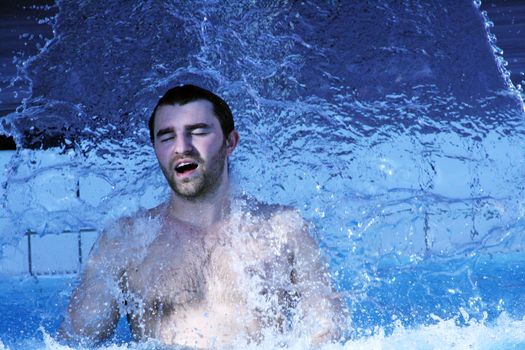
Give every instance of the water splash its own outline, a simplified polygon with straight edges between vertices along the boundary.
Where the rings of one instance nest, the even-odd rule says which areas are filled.
[[[428,261],[443,263],[422,278],[422,287],[431,290],[445,272],[460,276],[444,295],[434,296],[414,287],[413,297],[426,296],[449,302],[440,317],[453,316],[476,295],[483,276],[472,277],[469,264],[492,254],[500,257],[524,250],[524,188],[520,181],[524,170],[523,106],[518,94],[509,85],[503,62],[494,58],[493,39],[487,40],[486,19],[471,2],[444,1],[439,4],[401,3],[396,1],[337,3],[294,2],[225,4],[203,1],[190,4],[149,1],[139,4],[113,0],[101,7],[95,0],[76,3],[57,1],[59,12],[51,21],[55,35],[36,55],[19,64],[19,79],[30,86],[31,93],[15,113],[1,120],[0,132],[13,135],[22,148],[60,146],[49,150],[20,149],[10,161],[2,188],[1,243],[9,242],[29,230],[45,234],[90,227],[100,229],[110,220],[156,204],[168,194],[149,143],[145,122],[157,97],[172,85],[187,82],[208,86],[232,104],[242,141],[234,156],[232,173],[239,190],[265,201],[295,206],[317,226],[317,234],[340,289],[356,301],[391,307],[373,292],[401,291],[403,287],[394,283],[399,276],[382,277],[383,267],[415,268]],[[408,335],[408,328],[362,340],[369,346],[386,346],[399,334]],[[372,323],[389,324],[393,313],[379,313],[374,317],[363,311],[364,329],[373,329]],[[412,316],[412,323],[425,322],[431,311],[424,307],[420,317]],[[438,330],[422,326],[421,341]],[[500,312],[494,302],[484,308],[496,314]],[[512,264],[503,269],[509,275],[517,271]],[[413,276],[404,281],[409,284],[418,279]],[[449,331],[457,329],[443,321]]]
[[[399,326],[389,335],[380,329],[376,329],[375,334],[365,337],[348,341],[342,344],[327,345],[319,348],[325,350],[342,350],[369,349],[373,350],[444,349],[458,350],[471,348],[480,350],[521,349],[525,347],[525,335],[523,331],[525,324],[525,320],[514,320],[503,314],[493,323],[481,322],[472,322],[465,326],[458,326],[454,320],[443,320],[436,318],[434,324],[415,328],[407,328]],[[25,343],[25,349],[36,350],[65,350],[82,349],[89,350],[85,348],[73,348],[59,344],[43,329],[43,344]],[[102,350],[159,350],[168,348],[154,342],[135,344],[114,344],[97,347]],[[276,341],[269,341],[266,343],[249,345],[241,348],[257,350],[281,348]],[[306,341],[299,339],[288,339],[287,349],[306,349]],[[13,350],[13,348],[7,347],[0,342],[0,350]],[[185,349],[177,347],[169,347],[169,349]]]

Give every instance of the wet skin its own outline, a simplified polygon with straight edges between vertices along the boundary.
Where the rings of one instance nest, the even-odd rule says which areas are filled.
[[[226,157],[230,155],[235,146],[226,148],[226,142],[233,143],[238,136],[235,131],[229,136],[230,140],[226,140],[222,132],[218,119],[214,116],[212,104],[207,101],[196,101],[183,105],[168,105],[159,107],[155,117],[155,126],[154,130],[155,138],[154,147],[159,164],[172,189],[179,195],[192,198],[197,198],[208,193],[214,193],[215,187],[221,185],[227,176],[225,165]],[[189,164],[186,171],[183,165]],[[178,167],[185,171],[177,172]],[[193,169],[192,165],[197,167]]]
[[[282,207],[265,205],[254,200],[231,198],[226,161],[240,139],[235,130],[225,139],[210,102],[199,100],[184,105],[160,106],[155,118],[155,150],[160,166],[172,189],[171,200],[153,209],[122,219],[106,229],[97,242],[83,273],[81,283],[73,294],[60,334],[62,338],[95,343],[111,337],[121,312],[126,314],[133,334],[137,340],[154,339],[166,344],[175,344],[199,348],[230,347],[234,344],[261,341],[265,329],[279,333],[289,331],[300,321],[314,344],[334,340],[339,336],[342,307],[340,300],[330,287],[330,281],[316,245],[308,233],[307,225],[295,211]]]

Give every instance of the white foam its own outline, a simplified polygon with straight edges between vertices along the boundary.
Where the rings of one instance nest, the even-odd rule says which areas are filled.
[[[384,350],[408,350],[415,349],[419,350],[432,349],[454,350],[471,349],[496,349],[525,348],[525,320],[514,320],[504,314],[493,323],[472,321],[468,326],[458,326],[455,319],[445,320],[439,320],[436,324],[411,328],[397,326],[391,335],[385,335],[383,330],[379,329],[376,335],[369,337],[350,341],[343,345],[324,347],[328,349],[338,349],[351,350],[355,349]]]
[[[320,347],[324,350],[441,350],[472,350],[525,349],[525,319],[514,319],[503,313],[499,318],[492,322],[482,321],[471,321],[467,326],[458,326],[455,319],[443,320],[437,320],[435,324],[410,328],[397,325],[392,333],[387,335],[383,329],[377,328],[373,331],[374,335],[350,340],[343,344],[331,344]],[[281,335],[267,336],[266,340],[259,344],[244,344],[235,348],[245,350],[269,350],[279,348],[294,350],[303,350],[308,348],[308,339],[285,337]],[[45,330],[41,329],[43,336],[43,343],[33,339],[23,343],[23,348],[29,350],[58,350],[89,349],[84,347],[75,348],[60,344],[48,334]],[[183,349],[178,347],[166,347],[154,342],[147,342],[138,344],[109,344],[96,348],[102,350],[114,350]],[[0,339],[0,350],[14,350],[19,347],[6,347]]]

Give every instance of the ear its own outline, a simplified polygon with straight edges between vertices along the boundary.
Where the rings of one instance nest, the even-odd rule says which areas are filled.
[[[226,140],[227,152],[227,156],[230,156],[233,152],[237,145],[240,139],[239,133],[235,130],[235,129],[231,131]]]

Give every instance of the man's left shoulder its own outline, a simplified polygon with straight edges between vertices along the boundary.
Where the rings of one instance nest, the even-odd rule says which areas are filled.
[[[245,211],[249,213],[253,216],[264,220],[272,224],[283,226],[284,225],[302,227],[307,223],[296,208],[289,206],[278,204],[274,204],[263,202],[255,198],[249,197],[244,197],[242,200],[244,204]]]
[[[302,231],[306,229],[307,223],[298,210],[292,207],[284,206],[279,205],[274,208],[269,217],[270,222],[274,225],[282,227],[286,227],[295,231]]]

